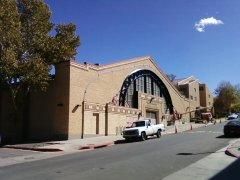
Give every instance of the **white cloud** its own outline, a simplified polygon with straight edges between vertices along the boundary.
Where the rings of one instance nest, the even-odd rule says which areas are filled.
[[[195,24],[195,29],[199,32],[203,32],[205,31],[205,27],[208,26],[213,25],[217,26],[215,25],[220,25],[224,24],[223,21],[219,20],[217,20],[217,19],[213,17],[208,17],[210,18],[206,18],[200,19],[200,21],[196,23]]]

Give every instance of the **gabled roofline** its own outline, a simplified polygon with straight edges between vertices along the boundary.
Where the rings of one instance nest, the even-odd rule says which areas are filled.
[[[186,100],[190,100],[189,99],[182,95],[176,87],[170,80],[167,76],[165,72],[157,65],[153,59],[153,58],[150,57],[150,60],[158,70],[163,76],[165,79],[171,86],[179,96]]]
[[[122,60],[118,62],[110,64],[104,65],[99,67],[99,70],[104,70],[106,69],[115,67],[124,65],[133,63],[148,59],[152,58],[149,56],[141,56],[143,57],[139,57],[123,60]]]
[[[116,67],[133,63],[138,62],[145,60],[150,60],[151,62],[156,68],[159,72],[170,85],[179,96],[186,100],[190,100],[189,99],[182,95],[172,82],[169,79],[164,71],[159,67],[151,56],[141,56],[143,57],[139,57],[128,59],[118,62],[111,64],[99,66],[97,66],[89,64],[84,65],[84,64],[79,63],[75,61],[70,61],[70,65],[71,65],[78,68],[88,71],[90,69],[97,71],[99,71],[107,69]],[[192,76],[188,77],[189,78]]]
[[[71,61],[70,64],[74,66],[82,69],[86,69],[86,70],[90,68],[91,69],[98,71],[104,70],[107,69],[116,67],[129,64],[137,62],[148,59],[152,58],[149,56],[141,56],[143,57],[139,57],[123,60],[122,60],[118,62],[110,64],[97,66],[92,64],[86,64],[86,65],[75,61]]]

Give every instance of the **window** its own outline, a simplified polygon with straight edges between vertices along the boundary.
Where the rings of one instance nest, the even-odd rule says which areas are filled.
[[[167,114],[169,113],[166,101],[166,100],[163,96],[163,103],[164,113]]]
[[[209,98],[211,98],[210,93],[209,96],[208,94]]]
[[[200,86],[199,89],[200,91],[204,91],[204,87],[202,86]]]
[[[140,92],[144,92],[144,76],[140,77],[137,79],[136,80],[136,90]]]
[[[134,85],[132,82],[128,89],[126,98],[127,106],[132,107],[133,103],[132,104],[134,89]]]
[[[161,97],[165,100],[163,100],[164,107],[163,107],[166,112],[172,112],[172,104],[170,96],[168,91],[166,87],[159,77],[155,74],[152,72],[148,70],[142,70],[132,74],[127,77],[122,86],[119,99],[119,105],[122,106],[134,108],[139,108],[139,94],[144,93],[145,93],[156,96]]]
[[[190,96],[190,99],[193,100],[193,96]]]
[[[152,87],[151,82],[151,78],[147,76],[146,79],[146,93],[151,94],[152,94]]]
[[[195,97],[195,101],[197,101],[197,97]]]
[[[160,93],[160,89],[158,85],[157,86],[156,82],[153,82],[153,95],[156,96],[161,96]]]
[[[194,88],[195,93],[196,92],[196,88]]]
[[[145,125],[145,121],[140,121],[136,122],[133,122],[132,127],[144,127]]]

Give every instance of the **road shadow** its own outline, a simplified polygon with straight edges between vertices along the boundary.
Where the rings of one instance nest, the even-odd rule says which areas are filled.
[[[118,140],[114,141],[114,144],[125,144],[132,143],[145,142],[140,140],[141,139],[135,139],[129,140],[121,139],[123,140]],[[156,137],[147,137],[149,138],[145,141],[149,141],[157,139],[159,138]]]
[[[240,159],[238,159],[235,161],[227,167],[217,174],[211,178],[209,179],[212,180],[224,180],[228,179],[235,180],[240,179],[240,174],[239,176],[240,168]]]
[[[113,142],[115,143],[113,144],[124,144],[133,143],[140,142],[135,140],[136,141],[131,140],[133,141],[129,140],[117,140]]]
[[[194,155],[198,155],[209,154],[218,153],[225,152],[225,151],[211,152],[213,151],[209,152],[205,152],[193,153],[184,153],[186,152],[176,154],[176,155],[189,156]]]
[[[240,137],[240,135],[230,135],[228,136],[222,135],[215,137],[221,139],[236,139]]]

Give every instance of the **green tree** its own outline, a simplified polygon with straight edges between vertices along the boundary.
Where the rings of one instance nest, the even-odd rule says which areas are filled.
[[[240,110],[240,103],[238,103],[231,106],[231,112],[236,112],[234,113],[238,112],[239,114]]]
[[[216,97],[214,100],[214,106],[216,114],[221,116],[224,115],[225,115],[231,112],[232,108],[233,107],[240,102],[240,92],[238,86],[235,86],[230,83],[231,82],[222,81],[218,86],[215,91]]]
[[[23,118],[27,108],[29,93],[36,90],[45,90],[51,80],[49,73],[51,69],[52,65],[64,61],[69,61],[75,57],[77,48],[80,44],[80,38],[75,34],[76,28],[74,24],[54,25],[51,21],[51,12],[46,3],[42,0],[0,0],[0,90],[4,90],[8,92],[12,100],[14,120],[22,125]]]

